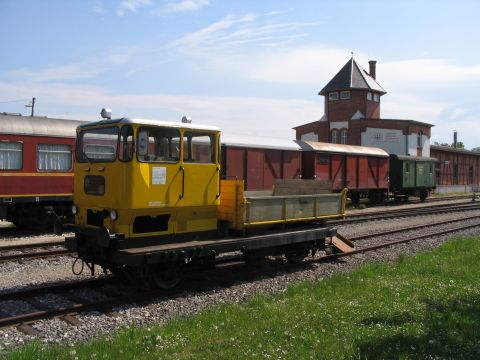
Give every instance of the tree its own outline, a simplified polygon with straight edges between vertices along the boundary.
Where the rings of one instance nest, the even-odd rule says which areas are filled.
[[[474,152],[480,152],[480,147],[474,147],[476,148],[472,148],[471,151]]]
[[[456,147],[458,149],[464,149],[465,147],[463,143],[464,142],[457,142]],[[451,146],[454,147],[454,146],[453,142]]]

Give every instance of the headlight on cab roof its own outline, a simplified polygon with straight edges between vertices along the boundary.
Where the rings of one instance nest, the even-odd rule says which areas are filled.
[[[78,207],[76,205],[72,205],[72,206],[71,210],[74,215],[76,215],[78,212]]]

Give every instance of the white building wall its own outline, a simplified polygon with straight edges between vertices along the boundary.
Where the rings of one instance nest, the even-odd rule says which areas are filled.
[[[319,141],[318,136],[313,132],[309,132],[311,133],[302,134],[301,136],[301,140],[308,141],[314,141],[318,142]]]
[[[361,137],[361,145],[366,146],[377,147],[382,149],[389,153],[393,154],[404,155],[406,154],[406,138],[403,134],[401,130],[388,129],[372,128],[367,128],[365,132],[362,132]]]
[[[416,156],[417,156],[417,134],[415,133],[411,133],[413,134],[407,135],[407,144],[408,150],[407,155]]]
[[[422,138],[422,142],[423,146],[422,151],[422,156],[426,157],[430,157],[430,139],[425,135],[423,135]]]

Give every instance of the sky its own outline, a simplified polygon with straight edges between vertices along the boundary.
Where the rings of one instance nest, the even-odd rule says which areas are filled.
[[[409,1],[371,1],[191,0],[0,0],[0,112],[30,114],[30,108],[24,107],[35,97],[35,115],[92,121],[99,120],[102,107],[112,108],[112,116],[178,121],[185,115],[190,116],[194,123],[220,126],[223,132],[290,139],[295,137],[293,127],[320,119],[324,113],[323,98],[317,94],[351,57],[368,71],[368,60],[377,60],[377,81],[388,93],[381,98],[381,118],[414,120],[433,124],[431,142],[452,143],[454,129],[468,150],[480,146],[480,112],[478,95],[480,80],[480,1]]]

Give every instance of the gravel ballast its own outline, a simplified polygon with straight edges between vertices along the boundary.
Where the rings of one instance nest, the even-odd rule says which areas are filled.
[[[32,325],[40,332],[40,336],[28,336],[13,328],[0,330],[0,350],[4,352],[7,347],[18,347],[33,339],[37,339],[44,343],[72,344],[79,341],[89,340],[99,336],[112,334],[115,330],[131,324],[146,325],[159,322],[164,323],[174,316],[188,316],[209,307],[226,302],[238,302],[247,300],[258,293],[271,294],[285,291],[290,284],[302,280],[319,281],[335,273],[347,272],[363,264],[373,261],[391,262],[403,254],[412,254],[433,249],[454,237],[480,235],[480,227],[445,236],[439,236],[353,256],[344,258],[337,262],[314,264],[305,268],[295,269],[280,265],[275,274],[271,275],[272,271],[250,277],[240,274],[231,284],[202,291],[187,290],[172,297],[163,297],[153,300],[147,305],[127,304],[115,309],[109,314],[94,312],[77,315],[82,324],[77,327],[58,319],[39,321]],[[71,272],[72,257],[59,257],[42,260],[31,260],[23,262],[9,262],[0,264],[0,289],[3,291],[34,286],[43,283],[76,278]],[[338,227],[338,232],[347,237],[364,235],[387,230],[398,229],[455,218],[460,218],[476,214],[480,215],[480,211],[475,212],[446,214],[370,222]],[[79,289],[79,296],[102,297],[91,290]],[[15,311],[15,303],[9,303],[6,309],[0,303],[0,311]],[[377,239],[382,243],[392,238]],[[47,297],[48,301],[55,301],[54,297]]]

